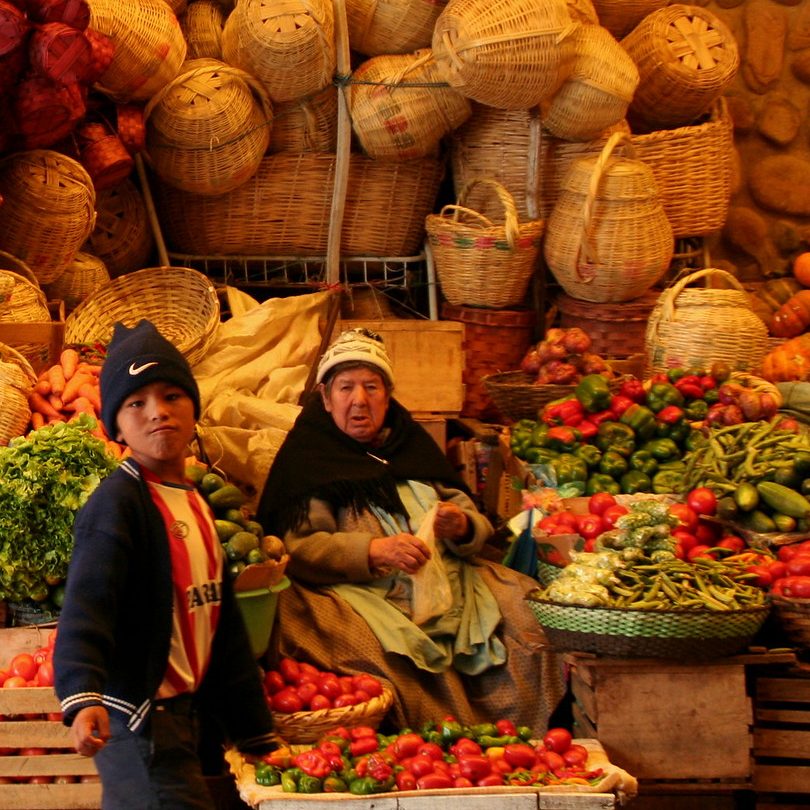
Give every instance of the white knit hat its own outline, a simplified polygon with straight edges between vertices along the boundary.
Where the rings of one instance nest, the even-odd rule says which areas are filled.
[[[369,330],[362,328],[343,331],[339,336],[325,352],[319,363],[316,378],[316,383],[321,383],[329,371],[339,364],[350,362],[360,362],[367,363],[379,369],[390,385],[394,383],[393,371],[390,359],[387,353],[381,336]]]

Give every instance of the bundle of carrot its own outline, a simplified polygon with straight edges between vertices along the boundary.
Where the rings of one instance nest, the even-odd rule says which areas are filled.
[[[122,447],[107,435],[100,420],[101,409],[99,379],[101,365],[84,361],[76,349],[68,347],[62,351],[58,362],[42,371],[28,397],[31,414],[31,425],[33,429],[56,422],[68,422],[85,412],[98,422],[93,434],[105,442],[109,453],[118,458],[122,456]]]

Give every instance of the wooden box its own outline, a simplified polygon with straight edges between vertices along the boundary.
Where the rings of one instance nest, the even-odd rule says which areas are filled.
[[[395,378],[395,397],[413,413],[448,417],[458,415],[461,410],[464,398],[462,379],[464,356],[462,349],[464,325],[456,322],[415,319],[391,319],[379,321],[340,320],[332,333],[335,337],[342,331],[355,327],[365,327],[378,333],[382,336],[393,366]]]
[[[731,658],[692,664],[650,659],[629,660],[591,657],[573,654],[566,657],[571,666],[571,683],[574,699],[574,736],[598,738],[612,761],[641,780],[738,780],[744,785],[751,776],[751,704],[746,692],[746,678],[744,664]]]
[[[101,788],[93,760],[76,754],[69,739],[69,729],[62,724],[59,703],[52,688],[48,687],[0,688],[0,753],[0,778],[12,781],[0,783],[0,807],[4,810],[93,810],[101,807]],[[44,644],[50,629],[25,627],[0,630],[0,647],[4,665],[19,652],[33,652]],[[47,753],[19,754],[25,748],[45,749]],[[31,778],[42,778],[42,782],[30,782]]]
[[[802,672],[787,673],[783,676],[768,675],[757,678],[755,685],[754,709],[753,780],[754,789],[759,793],[798,793],[810,795],[810,667]]]
[[[531,488],[537,483],[529,465],[514,455],[510,447],[508,430],[503,430],[499,436],[498,444],[491,455],[483,496],[484,506],[487,513],[507,521],[522,511],[522,490]]]
[[[47,305],[51,317],[50,321],[20,323],[16,322],[0,322],[0,343],[16,348],[21,346],[34,345],[46,347],[47,351],[43,350],[43,359],[39,361],[30,361],[35,371],[40,372],[42,368],[56,363],[63,347],[65,324],[64,301],[49,301]]]

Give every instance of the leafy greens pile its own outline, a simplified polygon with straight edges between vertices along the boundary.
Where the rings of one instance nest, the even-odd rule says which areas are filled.
[[[97,424],[93,416],[83,415],[68,423],[58,422],[30,432],[27,436],[15,438],[5,447],[0,447],[0,598],[17,601],[47,593],[47,584],[65,578],[73,547],[72,531],[75,514],[103,478],[118,466],[118,461],[106,451],[104,442],[91,434]]]

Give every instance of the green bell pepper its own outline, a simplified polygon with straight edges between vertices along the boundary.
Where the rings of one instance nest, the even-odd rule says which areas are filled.
[[[684,473],[678,470],[659,470],[652,479],[652,489],[655,494],[678,493],[682,490],[684,482]]]
[[[266,786],[275,786],[281,784],[281,772],[275,767],[259,761],[255,766],[255,780],[259,785]]]
[[[716,403],[719,399],[719,392],[717,388],[712,388],[704,391],[702,397],[702,398],[707,404],[709,406]]]
[[[683,445],[689,435],[693,430],[690,423],[686,421],[681,422],[672,426],[669,433],[669,438],[679,445]]]
[[[692,430],[684,441],[684,447],[687,452],[693,451],[699,448],[708,442],[708,438],[699,430]]]
[[[560,453],[547,447],[530,446],[525,450],[524,460],[531,464],[547,464],[552,463],[555,459],[559,457]]]
[[[593,468],[597,466],[602,456],[602,452],[599,448],[592,444],[580,444],[573,453],[575,455],[583,460],[589,468]]]
[[[574,450],[578,444],[580,439],[580,434],[573,428],[569,426],[554,426],[548,429],[546,436],[547,443],[546,446],[561,452],[566,452]]]
[[[632,494],[640,492],[650,492],[652,489],[652,481],[650,476],[638,470],[630,470],[620,477],[621,492],[628,494]]]
[[[557,484],[559,485],[577,481],[586,481],[588,474],[588,470],[585,461],[571,453],[564,453],[552,462],[552,466],[555,472]]]
[[[612,395],[606,378],[600,374],[587,374],[577,384],[575,388],[575,395],[586,411],[595,412],[607,409],[610,405]]]
[[[452,720],[445,720],[440,723],[439,728],[443,741],[445,744],[454,742],[464,735],[464,728],[458,721]]]
[[[321,778],[309,775],[305,773],[301,775],[301,776],[298,782],[298,793],[309,794],[319,793],[323,792],[323,783]]]
[[[589,496],[601,492],[607,492],[614,495],[620,494],[621,490],[620,483],[610,476],[602,473],[595,473],[590,475],[586,483],[585,494]]]
[[[628,457],[635,451],[635,434],[632,427],[621,422],[606,421],[599,424],[595,445],[603,452],[611,450]]]
[[[348,785],[342,778],[333,775],[325,778],[323,784],[323,792],[329,793],[348,792]]]
[[[673,384],[669,383],[660,382],[652,384],[647,392],[646,403],[651,410],[656,413],[671,405],[680,406],[684,405],[684,396]]]
[[[548,446],[549,442],[547,436],[550,426],[544,423],[537,423],[535,427],[531,430],[529,442],[530,446],[542,447]]]
[[[376,780],[369,776],[356,778],[349,783],[349,792],[354,795],[370,795],[375,792]]]
[[[645,443],[641,449],[648,451],[658,462],[666,461],[680,457],[680,450],[677,444],[670,438],[657,438]]]
[[[281,778],[280,780],[282,791],[286,793],[298,793],[298,782],[300,778],[300,773],[297,775],[291,772],[291,770],[288,770],[281,773]]]
[[[648,476],[654,475],[658,468],[658,463],[649,450],[641,449],[634,452],[629,459],[629,465],[631,470],[639,471]]]
[[[708,405],[705,399],[695,399],[688,403],[684,409],[684,418],[689,421],[701,421],[706,418],[708,411]]]
[[[656,420],[655,413],[649,408],[640,404],[634,403],[624,412],[620,418],[620,423],[630,427],[636,436],[644,440],[650,439],[654,435],[656,428]]]
[[[602,456],[599,465],[599,471],[604,474],[609,475],[617,480],[628,470],[628,459],[614,450],[607,450]]]

